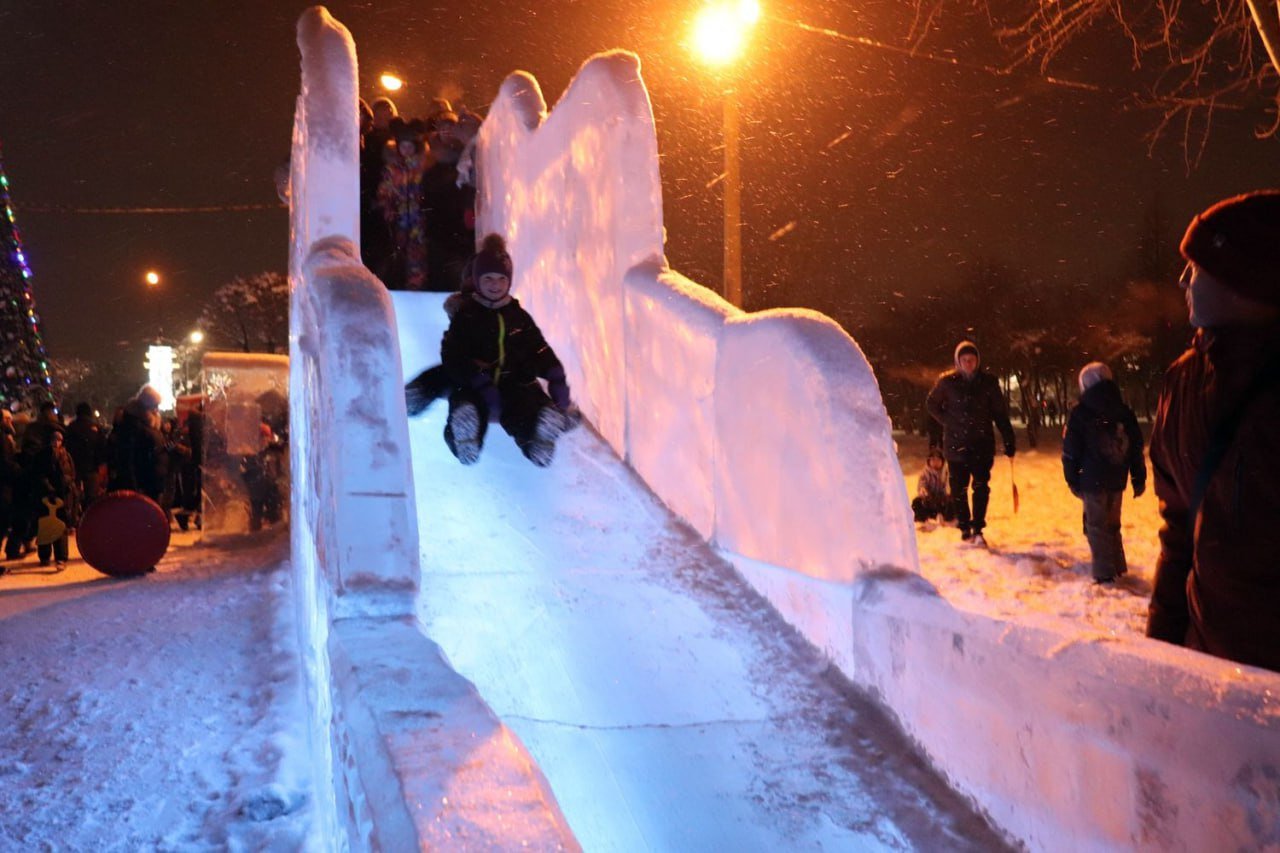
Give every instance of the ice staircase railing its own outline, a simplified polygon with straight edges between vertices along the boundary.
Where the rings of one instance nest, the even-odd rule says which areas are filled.
[[[856,682],[878,694],[942,771],[1008,831],[1032,848],[1153,846],[1169,838],[1207,849],[1227,841],[1248,847],[1266,839],[1277,781],[1275,692],[1280,680],[1157,644],[1119,639],[1091,645],[1069,636],[955,611],[915,574],[914,538],[903,484],[874,376],[853,341],[829,319],[805,310],[746,315],[667,268],[662,253],[661,195],[653,120],[635,56],[613,52],[588,60],[550,114],[533,77],[518,72],[505,81],[480,137],[481,229],[505,232],[515,254],[517,289],[563,357],[579,401],[596,428],[663,501],[725,555]],[[389,362],[380,386],[358,402],[386,410],[361,414],[380,426],[367,440],[404,441],[396,362]],[[350,584],[339,541],[317,549],[330,595],[358,599],[361,584]],[[339,488],[314,487],[318,508],[311,525],[338,540],[345,530],[322,516],[342,516],[350,496]],[[360,328],[331,345],[330,369],[345,371],[343,349],[373,342],[386,353],[384,330]],[[416,594],[390,574],[388,595],[370,595],[370,605],[395,612]],[[411,509],[413,486],[405,464],[396,463],[400,486],[373,497]],[[1214,731],[1215,750],[1171,750],[1167,745],[1204,729]],[[355,220],[355,188],[345,181],[339,219]],[[385,307],[367,313],[368,322],[392,322]],[[319,399],[314,413],[351,411]],[[412,319],[401,317],[401,334],[412,338]],[[302,456],[319,467],[331,453]],[[367,547],[368,528],[350,533]],[[1152,688],[1176,682],[1173,694]],[[313,469],[312,482],[333,475]],[[337,333],[325,327],[321,344]]]

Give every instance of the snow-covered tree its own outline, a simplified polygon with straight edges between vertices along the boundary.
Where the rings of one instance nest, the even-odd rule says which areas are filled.
[[[263,272],[249,277],[238,277],[217,289],[201,313],[200,324],[207,337],[207,346],[250,352],[281,353],[288,352],[288,280],[282,273]]]

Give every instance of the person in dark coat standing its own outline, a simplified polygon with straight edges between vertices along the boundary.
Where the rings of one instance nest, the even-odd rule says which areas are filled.
[[[473,210],[475,194],[474,186],[459,185],[457,166],[464,144],[457,132],[458,120],[452,112],[446,112],[435,117],[434,128],[428,135],[431,163],[424,171],[421,182],[422,214],[427,244],[427,291],[452,292],[459,289],[463,267],[475,251],[474,217],[469,215]]]
[[[1064,432],[1062,458],[1064,477],[1072,493],[1082,500],[1084,530],[1092,555],[1092,576],[1095,583],[1108,583],[1128,572],[1121,533],[1121,513],[1124,489],[1131,478],[1135,499],[1143,494],[1147,484],[1143,437],[1134,413],[1124,402],[1108,366],[1101,362],[1091,362],[1079,372],[1080,395],[1079,404],[1072,409]]]
[[[93,409],[88,403],[82,402],[76,406],[76,417],[66,428],[66,447],[74,463],[81,501],[81,507],[85,508],[102,494],[99,469],[106,460],[106,435],[93,416]],[[75,518],[73,524],[79,521]]]
[[[1197,330],[1192,346],[1168,368],[1159,397],[1149,452],[1163,525],[1146,635],[1237,662],[1280,672],[1280,272],[1280,191],[1265,191],[1223,200],[1193,219],[1179,247],[1188,264],[1179,284],[1186,292],[1191,325]]]
[[[12,414],[8,409],[0,409],[0,535],[6,539],[5,559],[18,559],[21,555],[23,541],[20,534],[12,529],[12,525],[16,518],[16,502],[22,494],[23,469],[20,460]],[[0,564],[0,575],[6,570]]]
[[[990,492],[989,480],[995,452],[993,421],[1000,431],[1006,456],[1013,457],[1016,451],[1015,438],[1004,396],[995,377],[980,369],[980,353],[975,343],[966,340],[959,343],[954,352],[955,369],[942,375],[928,396],[926,406],[930,415],[943,428],[943,449],[949,469],[950,488],[955,515],[963,540],[985,547],[984,531]],[[972,511],[967,497],[970,483],[973,491]]]
[[[159,406],[161,401],[160,392],[146,384],[123,408],[121,420],[108,438],[109,474],[109,490],[125,489],[137,491],[159,503],[163,486],[160,468],[164,442],[160,432]]]
[[[557,438],[573,425],[570,392],[563,366],[534,321],[509,293],[513,264],[500,235],[489,234],[472,263],[476,291],[453,315],[441,345],[441,362],[454,391],[450,397],[445,439],[450,449],[464,465],[478,461],[488,421],[495,417],[528,459],[541,468],[551,464]],[[539,382],[539,377],[549,382],[545,392]]]

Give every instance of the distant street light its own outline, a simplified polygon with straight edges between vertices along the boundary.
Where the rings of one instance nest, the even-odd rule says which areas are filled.
[[[399,91],[404,85],[403,80],[394,74],[390,73],[383,73],[379,79],[380,84],[384,90],[392,92]]]
[[[161,280],[160,274],[154,270],[147,270],[144,275],[144,280],[149,290],[156,291],[155,302],[157,333],[156,343],[163,343],[162,302],[160,296],[163,292],[159,287]]]
[[[199,345],[204,339],[204,333],[198,329],[192,331],[189,336],[189,338],[192,344]]]
[[[724,188],[724,295],[727,301],[739,307],[743,305],[741,266],[741,186],[739,144],[739,109],[735,90],[731,81],[726,80],[724,95],[723,136],[725,151]],[[703,8],[695,19],[692,42],[694,48],[703,61],[714,70],[728,75],[730,65],[744,53],[752,27],[759,20],[760,8],[756,0],[716,0]]]

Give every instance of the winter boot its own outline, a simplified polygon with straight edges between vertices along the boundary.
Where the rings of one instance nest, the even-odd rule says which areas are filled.
[[[451,448],[460,462],[465,465],[475,464],[480,454],[480,416],[477,408],[473,403],[465,402],[460,404],[450,413],[447,425],[453,440]]]
[[[565,416],[555,407],[548,405],[539,410],[532,438],[524,448],[525,455],[538,467],[548,467],[552,461],[555,449],[555,442],[568,426]]]
[[[970,545],[977,548],[986,548],[987,544],[982,532],[979,530],[973,532],[969,542]]]

